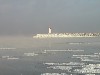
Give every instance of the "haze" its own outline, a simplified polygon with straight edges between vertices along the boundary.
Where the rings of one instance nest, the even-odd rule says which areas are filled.
[[[48,27],[50,26],[53,30],[54,33],[65,32],[100,32],[100,0],[0,0],[0,35],[31,35],[39,33],[48,33]]]

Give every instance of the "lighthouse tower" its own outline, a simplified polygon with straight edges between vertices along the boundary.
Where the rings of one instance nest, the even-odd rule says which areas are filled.
[[[49,34],[51,34],[51,30],[52,30],[49,26]]]

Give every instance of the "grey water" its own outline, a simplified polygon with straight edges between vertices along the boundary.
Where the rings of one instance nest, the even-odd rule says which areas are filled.
[[[99,65],[100,63],[100,59],[99,55],[100,51],[100,37],[82,38],[56,38],[34,39],[31,37],[26,37],[22,36],[24,37],[0,37],[0,75],[90,75],[88,74],[95,75],[99,75],[100,73],[99,74],[100,67],[95,67],[93,70],[96,68],[97,68],[98,72],[97,71],[93,73],[91,71],[87,72],[79,72],[82,71],[83,69],[81,68],[85,68],[90,64],[95,64]],[[78,63],[82,64],[83,63],[85,65],[74,65],[73,67],[73,64],[69,65],[68,64],[72,62],[73,63]],[[93,61],[88,61],[82,60],[83,58],[90,59]],[[60,65],[64,63],[67,63],[67,66],[65,65]],[[69,69],[65,69],[69,67],[71,69],[67,70]],[[53,63],[55,64],[51,65],[49,65]],[[61,68],[61,66],[63,66],[63,68]],[[76,70],[81,70],[79,71]],[[60,67],[58,67],[59,65]],[[90,55],[92,56],[89,56]],[[83,67],[84,66],[86,67]]]

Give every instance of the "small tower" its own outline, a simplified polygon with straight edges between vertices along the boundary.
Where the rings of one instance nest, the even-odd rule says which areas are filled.
[[[51,34],[51,28],[49,26],[49,34]]]

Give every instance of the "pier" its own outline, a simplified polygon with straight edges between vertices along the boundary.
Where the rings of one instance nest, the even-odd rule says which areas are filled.
[[[32,37],[35,38],[61,38],[74,37],[99,37],[100,35],[100,33],[52,33],[52,29],[50,27],[49,30],[48,34],[38,34]]]

